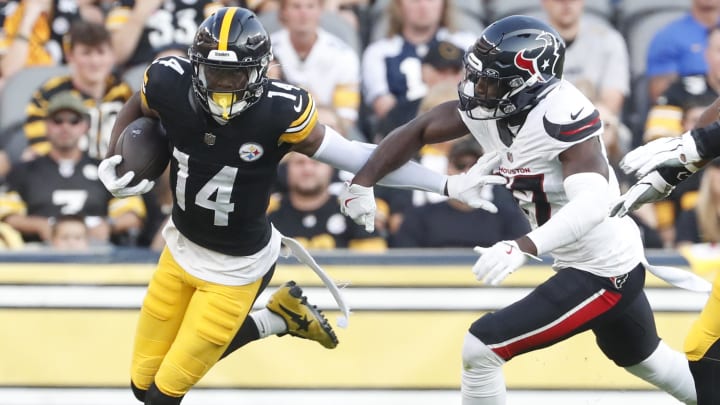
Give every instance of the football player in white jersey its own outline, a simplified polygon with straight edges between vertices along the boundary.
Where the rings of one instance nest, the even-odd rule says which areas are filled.
[[[478,280],[494,286],[536,254],[552,254],[556,273],[527,296],[504,309],[483,316],[471,325],[463,346],[462,396],[464,405],[505,404],[506,391],[501,365],[518,355],[546,347],[591,329],[603,353],[618,365],[686,403],[695,403],[696,393],[686,360],[659,339],[651,310],[643,290],[645,275],[643,248],[637,226],[628,218],[608,218],[609,203],[620,194],[616,178],[609,166],[601,139],[602,125],[597,109],[571,84],[561,79],[565,46],[556,31],[539,19],[523,16],[509,16],[487,27],[465,57],[466,78],[459,84],[459,101],[445,103],[390,133],[340,196],[344,212],[359,222],[371,221],[374,213],[372,184],[411,158],[425,144],[451,140],[470,132],[489,154],[497,154],[497,172],[503,176],[534,228],[522,237],[475,249],[480,255],[472,270]],[[452,195],[455,182],[449,182],[445,191]],[[475,176],[475,167],[466,176]]]

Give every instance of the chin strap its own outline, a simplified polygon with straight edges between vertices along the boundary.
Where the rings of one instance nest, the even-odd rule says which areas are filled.
[[[336,323],[338,327],[347,328],[349,322],[350,310],[343,298],[335,282],[330,277],[315,261],[312,257],[302,245],[294,239],[281,235],[281,242],[290,252],[294,256],[302,263],[311,268],[322,281],[325,286],[329,290],[343,315],[337,318]]]

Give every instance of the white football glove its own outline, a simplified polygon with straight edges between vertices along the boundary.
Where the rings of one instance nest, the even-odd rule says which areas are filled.
[[[693,138],[689,131],[681,136],[676,137],[656,139],[627,153],[620,163],[621,168],[627,173],[637,172],[636,176],[640,178],[644,177],[649,173],[654,170],[661,167],[675,167],[684,166],[692,171],[698,170],[692,165],[702,160],[699,155]]]
[[[657,171],[652,171],[641,179],[616,201],[610,211],[610,217],[615,216],[622,217],[626,215],[631,211],[635,210],[644,204],[660,201],[666,198],[675,187],[667,183]]]
[[[481,255],[474,265],[472,271],[478,281],[482,282],[489,285],[497,285],[503,281],[507,276],[526,263],[528,257],[541,261],[538,257],[521,251],[516,242],[511,240],[501,241],[488,248],[477,246],[472,250]]]
[[[129,171],[119,178],[117,176],[116,167],[122,160],[122,155],[114,155],[101,161],[98,167],[98,176],[100,180],[109,192],[114,196],[118,198],[122,198],[131,196],[140,195],[148,192],[154,187],[154,182],[147,179],[143,179],[136,186],[127,187],[134,177],[134,171]]]
[[[455,175],[448,176],[447,183],[447,187],[448,197],[461,201],[474,208],[479,208],[495,214],[498,211],[496,206],[491,202],[482,197],[482,187],[488,184],[506,184],[507,180],[503,177],[498,175],[490,175],[498,167],[500,160],[500,155],[495,152],[484,154],[467,172]]]
[[[373,232],[375,223],[376,206],[373,188],[345,182],[345,186],[338,197],[341,212],[345,215],[351,218],[359,225],[364,225],[366,232]]]

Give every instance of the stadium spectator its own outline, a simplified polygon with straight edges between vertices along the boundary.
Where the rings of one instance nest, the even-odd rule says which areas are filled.
[[[690,11],[684,16],[672,22],[659,31],[653,38],[648,49],[646,74],[649,78],[649,93],[651,100],[655,100],[679,77],[705,74],[707,67],[703,55],[707,42],[708,30],[720,23],[720,0],[692,0]]]
[[[630,72],[627,45],[621,34],[603,20],[583,13],[585,0],[542,0],[542,5],[552,26],[556,29],[566,43],[565,65],[562,77],[572,83],[597,105],[602,105],[617,117],[621,113],[625,97],[629,94],[629,76]]]
[[[287,167],[287,191],[268,213],[269,219],[278,230],[285,235],[296,239],[308,249],[319,249],[326,250],[338,248],[346,248],[365,251],[384,251],[387,247],[386,241],[376,234],[369,234],[360,226],[356,224],[349,218],[341,214],[337,199],[328,190],[334,170],[331,166],[297,153],[292,153],[284,160]]]
[[[481,209],[475,209],[459,201],[451,199],[435,203],[429,203],[419,207],[414,207],[405,212],[403,221],[399,229],[391,238],[391,247],[459,247],[490,246],[499,241],[517,238],[530,231],[530,227],[509,191],[503,186],[486,185],[483,191],[488,201],[492,201],[498,208],[498,212],[493,214]],[[452,143],[448,159],[447,174],[452,175],[469,170],[482,155],[482,148],[474,139],[467,137]]]
[[[4,78],[11,76],[24,67],[31,66],[44,66],[64,63],[63,37],[68,31],[72,22],[82,18],[97,22],[100,15],[97,7],[88,0],[73,1],[59,0],[22,0],[4,19],[3,36],[0,40],[0,69]]]
[[[71,69],[71,74],[52,78],[43,83],[34,94],[27,108],[27,117],[24,129],[29,145],[26,155],[30,157],[47,153],[50,147],[46,134],[47,110],[48,100],[55,95],[67,91],[72,91],[79,95],[88,109],[90,129],[79,145],[93,158],[101,158],[105,153],[111,130],[117,114],[122,106],[132,95],[132,88],[118,76],[112,73],[115,60],[112,50],[110,34],[103,25],[80,20],[75,22],[71,28],[66,41],[68,63]]]
[[[8,191],[0,198],[0,218],[22,233],[26,241],[50,241],[52,219],[65,214],[84,215],[91,239],[96,242],[107,242],[112,234],[121,234],[142,228],[146,208],[140,196],[122,200],[114,199],[98,179],[97,172],[98,161],[91,158],[79,148],[79,143],[89,128],[88,111],[79,97],[71,92],[62,92],[53,96],[48,102],[46,123],[48,140],[51,146],[48,154],[13,167],[7,178]]]
[[[455,31],[451,16],[452,0],[392,0],[389,7],[390,21],[387,37],[371,43],[364,51],[362,61],[362,82],[364,102],[369,106],[376,118],[383,118],[397,103],[421,99],[427,93],[427,85],[422,79],[421,61],[433,42],[444,40],[451,42],[462,49],[467,49],[474,41],[475,35],[469,32]]]
[[[105,24],[112,33],[112,46],[118,64],[127,69],[134,66],[147,64],[151,62],[160,49],[174,43],[190,45],[197,28],[204,19],[223,5],[219,2],[208,0],[185,1],[181,0],[144,0],[140,1],[130,0],[120,0],[108,13]]]
[[[720,27],[714,27],[709,30],[707,37],[707,46],[702,57],[707,67],[707,73],[681,77],[670,85],[656,101],[648,114],[644,136],[644,142],[648,142],[661,137],[673,137],[678,136],[686,130],[683,122],[686,118],[692,120],[692,116],[686,117],[688,113],[696,116],[716,99],[720,93]],[[688,123],[689,129],[693,127],[692,123]]]
[[[88,228],[83,217],[78,215],[62,215],[52,220],[50,246],[59,251],[72,251],[77,252],[88,251],[90,246],[90,240]]]
[[[462,78],[463,70],[463,58],[465,51],[452,43],[447,41],[437,41],[430,43],[426,55],[422,58],[421,73],[422,80],[428,90],[424,96],[413,100],[398,101],[378,123],[376,135],[374,141],[377,143],[395,128],[408,122],[417,115],[422,103],[431,103],[431,107],[445,100],[436,100],[434,96],[445,92],[446,84],[452,85],[453,98],[456,98],[456,86]],[[425,101],[427,94],[433,94],[429,101]],[[437,86],[442,86],[442,90],[433,88]]]
[[[278,17],[284,28],[270,35],[274,54],[281,62],[281,67],[285,80],[308,90],[319,105],[335,108],[345,122],[344,127],[348,127],[357,121],[360,98],[359,88],[360,78],[359,68],[360,62],[356,52],[338,37],[320,28],[320,18],[323,11],[323,0],[281,0]]]

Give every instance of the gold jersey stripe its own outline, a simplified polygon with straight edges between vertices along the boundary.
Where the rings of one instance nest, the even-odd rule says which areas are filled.
[[[295,120],[290,124],[287,132],[292,132],[291,129],[301,126],[305,122],[310,113],[314,110],[315,106],[314,100],[308,92],[308,103],[305,109],[298,119]]]
[[[218,50],[223,51],[227,51],[228,40],[230,29],[232,22],[233,17],[237,9],[233,7],[234,8],[228,8],[224,16],[221,24],[220,35],[219,39]]]
[[[280,144],[285,142],[295,144],[300,142],[304,140],[312,131],[316,125],[318,120],[318,115],[316,110],[313,105],[313,107],[309,117],[303,123],[303,124],[294,128],[289,128],[284,134],[280,136],[278,144]]]

